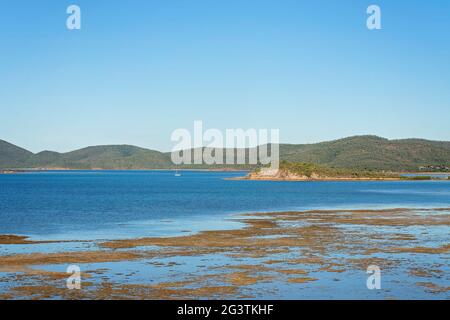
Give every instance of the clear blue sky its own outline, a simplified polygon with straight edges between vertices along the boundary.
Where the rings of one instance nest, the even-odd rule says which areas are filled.
[[[175,128],[192,128],[194,120],[202,120],[207,128],[279,128],[282,143],[308,143],[360,134],[374,134],[390,138],[417,137],[450,141],[450,1],[400,0],[393,1],[241,0],[72,0],[0,0],[0,138],[37,152],[44,149],[67,151],[88,145],[109,144],[131,144],[168,151],[173,145],[169,136]],[[66,30],[66,7],[71,4],[80,5],[82,12],[82,28],[79,32]],[[382,9],[382,31],[369,31],[366,27],[366,7],[377,3]]]

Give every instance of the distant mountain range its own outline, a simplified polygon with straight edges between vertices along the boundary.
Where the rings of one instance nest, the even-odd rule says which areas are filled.
[[[324,165],[337,168],[350,168],[374,170],[417,171],[420,167],[443,166],[450,167],[450,141],[434,141],[419,139],[390,140],[375,136],[354,136],[337,140],[310,144],[280,144],[280,159],[292,162],[304,162]],[[129,145],[117,145],[93,146],[65,153],[43,151],[35,154],[29,151],[2,140],[0,140],[0,169],[30,169],[34,168],[57,169],[157,169],[174,168],[169,151],[165,153]],[[186,165],[182,168],[251,168],[251,166],[243,166],[217,165],[213,166],[201,165]]]

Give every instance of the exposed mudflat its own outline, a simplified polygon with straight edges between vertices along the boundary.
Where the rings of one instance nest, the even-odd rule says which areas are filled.
[[[255,213],[238,216],[234,218],[245,225],[242,229],[204,231],[183,236],[142,238],[91,242],[89,249],[53,252],[9,253],[0,255],[0,299],[151,299],[216,298],[269,298],[302,299],[314,298],[333,299],[345,298],[356,299],[410,299],[417,298],[450,299],[450,208],[431,209],[339,210],[314,210],[298,212]],[[67,266],[76,264],[81,268],[81,290],[70,290],[66,288]],[[35,243],[22,236],[5,235],[0,237],[2,247],[27,246],[45,245],[45,241]],[[382,277],[382,289],[370,291],[366,285],[369,265],[379,266]]]

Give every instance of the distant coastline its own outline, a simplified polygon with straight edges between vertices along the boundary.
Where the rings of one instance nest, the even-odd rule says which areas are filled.
[[[262,181],[281,181],[304,182],[324,181],[333,182],[342,182],[363,181],[403,181],[406,179],[396,178],[333,178],[329,177],[313,178],[286,178],[264,177],[260,177],[246,176],[244,177],[230,178],[227,180],[239,180]]]
[[[32,168],[28,169],[12,169],[0,170],[0,174],[16,174],[21,173],[40,172],[63,171],[131,171],[175,171],[179,171],[184,172],[188,171],[199,172],[248,172],[251,170],[246,169],[228,168],[224,168],[196,169],[182,168],[178,169],[174,168],[160,169],[162,168],[138,169],[108,169],[100,168],[84,169],[62,168]]]
[[[376,136],[367,135],[349,137],[336,140],[309,144],[279,144],[279,155],[280,161],[315,163],[335,168],[400,172],[450,172],[450,141],[435,141],[420,139],[413,139],[391,140]],[[130,145],[108,145],[92,146],[68,152],[43,151],[34,153],[6,141],[0,140],[0,170],[140,170],[166,170],[171,169],[232,171],[251,170],[257,169],[258,165],[249,163],[249,153],[251,149],[245,148],[246,160],[243,164],[228,164],[225,156],[229,150],[222,149],[223,158],[219,159],[213,166],[198,160],[193,149],[184,150],[183,154],[190,152],[193,163],[176,166],[172,161],[170,152],[162,152]]]
[[[255,170],[231,168],[224,168],[196,169],[184,168],[178,169],[174,168],[160,169],[162,168],[146,169],[106,169],[100,168],[84,169],[62,168],[32,168],[28,169],[12,169],[0,170],[0,175],[4,175],[30,173],[42,172],[63,171],[74,172],[81,171],[85,172],[96,171],[126,171],[133,172],[140,171],[144,172],[149,171],[154,171],[207,172],[241,172],[247,174],[240,177],[226,178],[224,180],[229,180],[270,181],[283,181],[302,182],[323,181],[336,182],[369,181],[400,181],[423,180],[450,180],[450,172],[419,172],[415,171],[407,172],[393,172],[391,177],[333,177],[313,175],[312,177],[294,175],[287,173],[282,173],[276,176],[272,175],[261,175],[255,172]],[[443,176],[438,178],[432,176]],[[406,175],[414,175],[410,177]]]

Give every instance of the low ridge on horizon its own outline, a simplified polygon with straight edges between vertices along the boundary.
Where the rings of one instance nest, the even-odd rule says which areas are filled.
[[[356,135],[335,140],[304,144],[290,144],[280,143],[280,159],[292,162],[306,162],[325,165],[338,168],[354,168],[374,170],[417,170],[423,166],[450,166],[450,141],[439,141],[417,138],[395,139],[389,139],[373,135]],[[41,168],[50,169],[54,168],[75,169],[155,169],[174,168],[170,158],[170,152],[162,152],[127,144],[90,146],[68,152],[58,152],[46,150],[34,153],[4,140],[0,140],[0,169],[32,169]],[[184,165],[185,168],[250,168],[253,166],[207,165]]]

